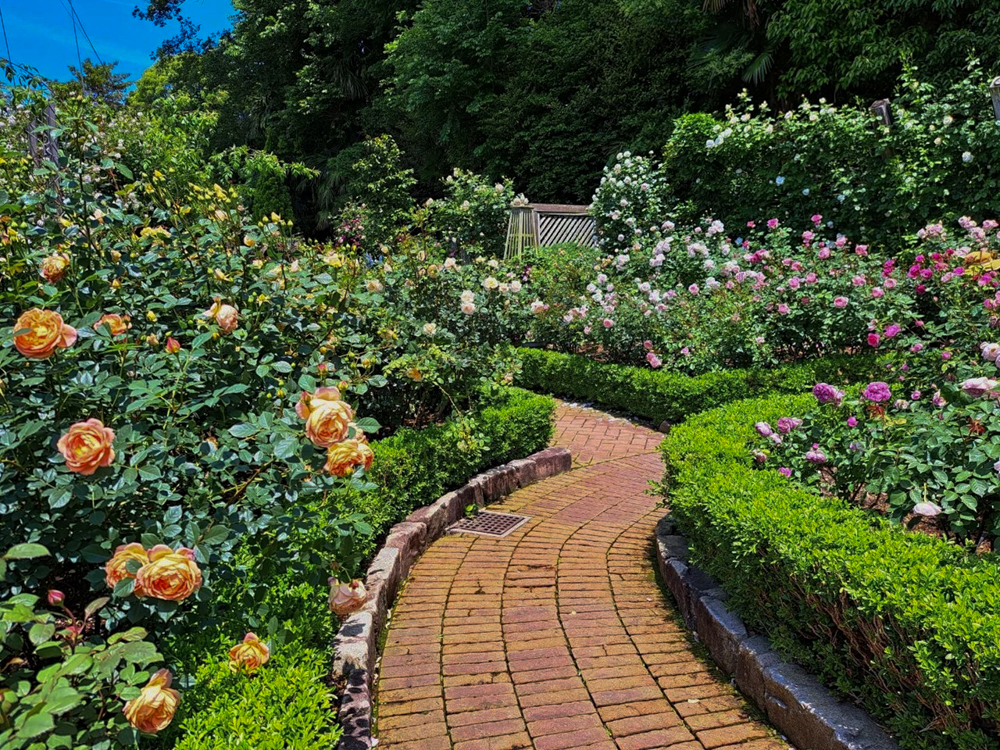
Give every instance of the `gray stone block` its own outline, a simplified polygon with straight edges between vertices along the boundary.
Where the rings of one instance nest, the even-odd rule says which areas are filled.
[[[392,603],[402,579],[402,557],[399,549],[391,547],[384,547],[376,556],[369,568],[365,583],[368,594],[368,599],[362,610],[371,612],[375,617],[376,630],[380,629],[385,620],[388,610]]]
[[[796,665],[777,663],[764,670],[763,677],[767,693],[764,707],[768,716],[788,737],[795,746],[812,750],[898,750],[898,746],[864,712],[853,706],[837,700],[814,678]]]
[[[676,533],[676,524],[671,514],[666,514],[657,522],[656,533],[659,536],[668,536]]]
[[[489,470],[480,475],[483,481],[484,502],[489,503],[494,502],[510,494],[517,489],[517,480],[516,469],[506,465]]]
[[[370,681],[370,671],[358,669],[351,672],[348,676],[344,692],[341,697],[338,715],[343,730],[343,734],[337,746],[337,750],[369,750],[372,746],[371,728],[372,718],[372,711]]]
[[[687,582],[689,569],[686,564],[670,558],[665,565],[664,574],[664,581],[676,601],[679,611],[688,627],[694,629],[694,618],[692,592]]]
[[[738,650],[734,677],[738,688],[756,704],[762,708],[765,704],[766,690],[763,673],[765,669],[780,662],[780,656],[771,649],[770,641],[762,636],[755,636],[742,641]]]
[[[394,548],[400,550],[401,560],[400,578],[405,579],[414,561],[426,547],[427,541],[427,526],[423,523],[404,522],[391,527],[385,543],[385,548]]]
[[[537,463],[531,459],[520,459],[511,462],[507,465],[514,469],[516,473],[517,485],[522,488],[530,485],[537,481]]]
[[[569,450],[565,448],[554,447],[548,448],[532,455],[528,458],[535,461],[538,469],[538,478],[542,479],[556,475],[570,470],[572,466],[572,456]]]
[[[694,604],[695,627],[701,641],[705,644],[716,663],[727,675],[735,672],[740,643],[747,638],[747,631],[741,619],[729,611],[719,599],[703,595]]]
[[[477,507],[482,508],[488,501],[485,489],[487,482],[486,478],[482,475],[478,475],[470,480],[470,481],[456,492],[464,495],[468,498],[466,504],[474,503]]]
[[[660,537],[660,542],[663,544],[671,558],[687,562],[689,554],[689,550],[687,542],[683,536],[677,535],[664,535]]]
[[[376,636],[375,620],[371,612],[361,611],[352,614],[343,622],[340,629],[334,639],[334,654],[332,672],[336,675],[349,675],[356,670],[365,670],[369,671],[373,668],[375,656]]]
[[[454,493],[448,493],[429,505],[416,510],[406,518],[406,522],[413,523],[422,523],[426,528],[425,548],[431,543],[442,535],[446,527],[457,520],[457,515],[452,518],[453,506],[457,507]]]

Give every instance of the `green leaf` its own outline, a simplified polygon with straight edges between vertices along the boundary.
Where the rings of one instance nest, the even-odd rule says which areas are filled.
[[[282,361],[277,361],[271,364],[272,369],[284,374],[290,373],[292,371],[292,367],[289,363]]]
[[[85,617],[88,618],[90,617],[101,609],[110,601],[110,597],[101,597],[90,602],[85,609]]]
[[[135,578],[124,578],[118,582],[113,591],[114,596],[121,598],[128,597],[133,593],[135,586]]]
[[[356,426],[363,431],[371,433],[377,432],[381,427],[378,421],[370,417],[365,417],[356,421]]]
[[[3,556],[6,559],[32,559],[47,556],[51,554],[43,545],[30,543],[25,543],[16,545],[8,550]]]
[[[36,623],[29,629],[29,639],[36,647],[50,640],[54,634],[56,629],[55,625],[51,623]]]
[[[208,544],[218,544],[225,540],[230,535],[230,530],[224,526],[217,525],[208,529],[204,534],[201,541]]]
[[[284,438],[275,445],[274,452],[276,458],[286,460],[291,458],[297,454],[299,443],[297,436],[289,436]]]
[[[259,432],[259,427],[248,423],[242,423],[233,426],[229,429],[229,433],[233,436],[239,438],[249,437]]]
[[[115,168],[119,172],[128,180],[133,180],[134,178],[132,171],[126,165],[122,163],[118,163]]]
[[[50,731],[54,728],[54,721],[52,715],[46,712],[40,712],[28,716],[23,722],[17,732],[16,736],[23,739],[33,738]]]
[[[72,497],[72,487],[66,486],[64,487],[60,487],[55,490],[49,495],[48,501],[50,509],[57,509],[66,506],[70,501]]]
[[[148,464],[139,468],[139,477],[146,481],[150,481],[161,478],[162,474],[160,470],[156,465]]]

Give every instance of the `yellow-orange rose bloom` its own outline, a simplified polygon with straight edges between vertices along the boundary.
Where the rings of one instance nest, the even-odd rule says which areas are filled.
[[[297,415],[303,419],[308,419],[312,410],[323,403],[340,401],[341,397],[341,393],[339,389],[335,387],[321,387],[311,394],[305,391],[302,392],[300,399],[295,408]]]
[[[118,546],[110,560],[105,564],[106,578],[106,584],[113,589],[122,580],[136,577],[135,573],[129,571],[127,566],[130,561],[134,560],[140,562],[140,567],[147,564],[149,560],[147,552],[140,543],[135,542]],[[138,596],[144,595],[137,584],[134,593]]]
[[[356,579],[348,583],[341,583],[331,578],[330,581],[331,587],[329,601],[329,608],[337,615],[342,617],[359,609],[365,602],[367,598],[367,592],[362,582]]]
[[[63,279],[67,273],[70,263],[69,258],[63,254],[53,254],[44,259],[41,264],[40,274],[46,280],[53,283],[57,282]]]
[[[348,439],[329,448],[325,465],[326,471],[339,477],[343,477],[353,474],[358,467],[362,467],[366,470],[370,468],[374,455],[371,449],[366,443],[356,439]]]
[[[252,632],[248,632],[245,636],[242,643],[236,645],[229,651],[230,663],[230,669],[235,672],[240,671],[248,673],[254,673],[264,664],[268,662],[270,654],[269,647],[264,643]]]
[[[181,699],[180,692],[171,688],[172,676],[168,670],[162,668],[152,676],[146,686],[142,688],[139,697],[126,702],[124,709],[125,717],[131,725],[142,732],[153,733],[161,731],[171,723]]]
[[[89,476],[94,474],[98,468],[110,466],[116,456],[112,446],[115,436],[114,431],[95,418],[87,421],[73,424],[65,434],[61,436],[57,444],[58,449],[65,458],[67,468],[74,472]]]
[[[202,316],[209,318],[214,318],[219,327],[226,333],[230,333],[238,327],[239,314],[236,308],[227,304],[223,304],[217,299],[209,310],[205,311]]]
[[[123,335],[131,327],[129,315],[124,316],[112,313],[113,314],[104,314],[95,324],[95,329],[103,325],[107,326],[108,330],[112,336],[116,336]]]
[[[26,357],[36,359],[45,359],[51,356],[57,348],[65,348],[71,346],[77,340],[77,333],[74,328],[63,323],[61,316],[56,312],[34,308],[22,314],[16,322],[14,328],[15,332],[25,330],[22,334],[14,336],[14,344],[18,351]]]
[[[347,403],[342,401],[314,401],[305,426],[306,436],[318,447],[329,447],[341,442],[347,437],[349,425],[353,417],[353,411]]]
[[[201,587],[203,579],[201,571],[194,561],[194,551],[181,547],[175,552],[165,545],[157,545],[149,550],[149,562],[140,569],[136,576],[136,588],[142,590],[142,595],[163,600],[179,602],[189,597]]]

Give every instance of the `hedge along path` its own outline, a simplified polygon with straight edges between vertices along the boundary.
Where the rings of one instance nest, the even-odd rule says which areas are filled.
[[[511,750],[515,748],[619,750],[666,748],[673,750],[780,750],[786,747],[766,725],[749,719],[744,701],[695,654],[655,578],[651,547],[657,520],[665,513],[646,492],[648,480],[661,478],[663,464],[655,450],[663,435],[595,411],[560,404],[553,444],[572,449],[575,469],[520,490],[489,509],[530,515],[532,520],[503,540],[458,533],[440,538],[421,556],[396,604],[382,658],[378,694],[379,747],[395,750]]]

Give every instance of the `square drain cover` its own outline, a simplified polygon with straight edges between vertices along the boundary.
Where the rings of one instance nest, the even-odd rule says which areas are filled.
[[[463,519],[449,528],[449,532],[469,533],[498,538],[505,537],[528,521],[530,517],[494,512],[481,512],[475,516]]]

